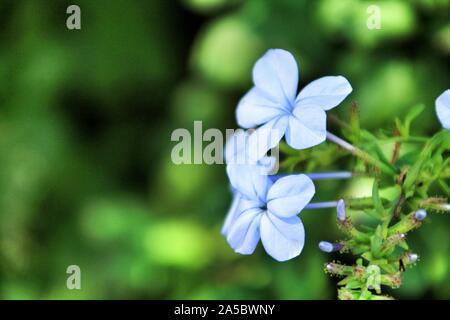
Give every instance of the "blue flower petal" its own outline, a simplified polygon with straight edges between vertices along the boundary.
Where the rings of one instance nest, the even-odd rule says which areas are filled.
[[[263,212],[260,208],[255,208],[246,211],[239,215],[229,231],[227,238],[229,245],[238,253],[246,255],[253,253],[260,238],[260,220]]]
[[[234,223],[238,216],[239,216],[240,212],[238,209],[241,198],[241,196],[239,193],[235,193],[233,197],[233,200],[231,205],[226,216],[221,232],[226,237],[231,227]]]
[[[324,110],[328,110],[335,107],[339,104],[352,92],[352,88],[347,79],[342,76],[326,76],[313,81],[302,89],[296,99],[296,106],[306,105],[319,107]]]
[[[310,105],[305,105],[295,108],[292,114],[289,118],[289,125],[286,131],[286,143],[295,149],[305,149],[322,143],[326,138],[326,114],[324,110]]]
[[[260,226],[261,241],[267,253],[275,259],[279,261],[285,261],[294,258],[300,254],[304,245],[305,234],[303,225],[300,219],[296,216],[282,219],[268,212],[262,215]]]
[[[239,214],[248,210],[251,210],[257,208],[261,208],[261,203],[258,201],[248,199],[244,197],[242,197],[239,203],[239,205],[237,211],[240,212]],[[264,207],[264,204],[263,205]]]
[[[274,156],[266,156],[258,160],[257,164],[260,168],[266,175],[270,175],[274,169],[278,169],[274,167],[277,163],[277,158]]]
[[[278,145],[284,134],[288,125],[289,117],[287,116],[283,116],[274,119],[268,122],[254,131],[250,136],[248,142],[249,150],[248,150],[250,159],[255,161],[259,160],[265,156],[268,151]]]
[[[225,162],[234,164],[239,163],[245,163],[246,149],[249,134],[245,131],[241,129],[237,129],[231,137],[229,137],[225,145]]]
[[[437,116],[442,125],[445,129],[450,130],[450,89],[449,89],[445,91],[437,98],[435,103]]]
[[[249,135],[247,131],[243,131],[242,129],[238,129],[228,140],[225,147],[225,160],[228,165],[256,165],[260,167],[262,173],[267,175],[274,169],[277,159],[273,156],[266,156],[258,160],[255,160],[249,156],[248,152],[249,148],[248,145],[248,141]]]
[[[278,179],[270,188],[267,195],[267,207],[270,212],[278,217],[285,218],[297,215],[312,199],[315,193],[315,188],[311,179],[305,175],[300,174],[298,175],[291,175]]]
[[[247,153],[247,146],[249,134],[245,131],[241,129],[237,129],[231,137],[229,137],[226,143],[225,148],[225,162],[228,164],[248,164]]]
[[[297,64],[292,54],[287,51],[280,49],[270,49],[256,62],[253,71],[253,81],[256,87],[265,93],[271,100],[279,103],[288,110],[293,103],[294,103],[298,85],[298,69]]]
[[[261,204],[265,203],[267,192],[272,183],[267,177],[267,170],[257,165],[243,165],[229,164],[226,168],[231,185],[237,191],[244,197],[250,200],[255,201]]]
[[[346,212],[345,203],[343,199],[340,199],[337,204],[337,218],[340,222],[344,222],[346,219]]]
[[[261,90],[255,87],[253,87],[240,101],[237,107],[236,112],[237,123],[244,128],[253,128],[265,123],[287,112],[283,106],[283,102],[274,101]]]

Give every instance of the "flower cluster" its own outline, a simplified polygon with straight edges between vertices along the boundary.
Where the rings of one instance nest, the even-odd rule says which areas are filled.
[[[371,238],[354,228],[346,214],[346,204],[343,200],[320,203],[310,203],[315,193],[313,180],[328,179],[343,179],[352,177],[352,172],[313,173],[282,175],[270,175],[277,159],[267,155],[268,151],[277,146],[284,137],[287,145],[296,150],[301,150],[313,147],[328,139],[362,160],[399,181],[402,176],[400,169],[384,160],[365,152],[342,139],[328,132],[326,128],[326,111],[338,106],[352,91],[350,83],[342,76],[326,76],[311,82],[297,94],[298,78],[298,68],[293,55],[283,49],[269,49],[253,66],[253,81],[254,85],[240,101],[236,109],[237,124],[248,131],[240,130],[228,140],[225,150],[226,169],[233,192],[233,201],[225,220],[222,231],[230,246],[238,253],[246,255],[252,254],[260,239],[265,250],[270,256],[279,261],[286,261],[299,255],[303,248],[305,237],[304,227],[298,215],[304,209],[337,207],[337,222],[345,232],[354,238],[347,242],[332,243],[325,241],[319,242],[319,248],[325,252],[332,252],[355,248],[354,244]],[[426,210],[420,209],[396,224],[392,229],[396,231],[380,240],[379,252],[384,254],[405,240],[405,232],[417,227],[426,216]],[[439,120],[445,129],[450,129],[450,90],[446,90],[436,101],[436,112]],[[417,261],[417,254],[409,253],[403,258],[411,263]],[[383,205],[374,203],[382,217]],[[405,201],[406,195],[401,194],[397,205]],[[372,270],[379,267],[371,264],[367,270]],[[367,272],[369,278],[373,280],[373,273]],[[364,243],[357,251],[366,248]]]
[[[244,128],[257,128],[253,133],[239,132],[228,141],[225,151],[227,171],[234,193],[234,199],[226,219],[222,231],[230,245],[237,252],[243,254],[252,254],[260,238],[267,253],[278,261],[286,261],[299,255],[303,248],[305,235],[302,223],[297,215],[307,206],[314,195],[315,189],[311,178],[303,174],[285,176],[273,182],[268,176],[276,159],[266,156],[267,152],[278,144],[284,135],[288,145],[295,149],[303,149],[312,147],[326,140],[326,111],[335,107],[346,98],[353,88],[343,76],[329,76],[313,81],[297,94],[298,80],[298,69],[294,57],[287,51],[280,49],[271,49],[258,60],[253,69],[253,78],[254,86],[239,102],[236,113],[238,124]]]
[[[438,182],[444,192],[450,195],[450,188],[444,180],[450,177],[450,160],[446,159],[450,140],[450,88],[436,99],[435,106],[437,117],[444,129],[430,138],[411,136],[409,127],[412,120],[422,110],[412,110],[403,123],[397,119],[395,132],[392,137],[381,137],[394,142],[391,160],[387,159],[379,149],[377,138],[372,134],[359,128],[357,112],[353,110],[351,124],[345,127],[347,137],[359,137],[350,143],[326,130],[326,111],[338,106],[352,91],[350,83],[342,76],[326,76],[311,82],[297,94],[298,78],[298,68],[294,58],[289,52],[281,49],[269,49],[255,64],[253,70],[253,86],[240,101],[236,109],[237,124],[248,131],[239,130],[229,139],[225,148],[226,169],[233,192],[233,201],[225,220],[222,231],[230,246],[238,253],[246,255],[252,254],[260,240],[266,252],[277,261],[286,261],[299,255],[302,251],[305,239],[304,227],[298,216],[303,209],[336,208],[336,221],[339,228],[347,235],[348,239],[336,242],[320,241],[319,250],[328,253],[346,251],[361,256],[352,267],[332,262],[326,265],[325,271],[344,278],[338,285],[345,286],[339,290],[338,297],[344,299],[383,299],[388,297],[380,294],[381,284],[396,288],[401,284],[401,271],[418,261],[418,255],[407,248],[406,237],[408,232],[421,226],[429,211],[443,212],[450,211],[450,206],[444,197],[428,197],[428,188],[434,182]],[[316,192],[314,181],[325,179],[351,179],[356,174],[374,177],[372,197],[362,198],[349,198],[326,202],[311,202]],[[333,148],[311,148],[329,140],[356,157],[360,164],[354,172],[293,173],[296,162],[313,158],[316,149],[318,159],[323,156],[323,149],[331,151],[325,154],[332,158],[336,156]],[[269,150],[281,145],[286,155],[285,163],[292,165],[287,173],[272,175],[277,159],[268,155]],[[347,209],[361,212],[378,222],[361,230],[351,222]],[[400,150],[402,142],[418,144],[417,154],[401,155]],[[378,190],[382,187],[392,192],[390,198],[383,198]]]

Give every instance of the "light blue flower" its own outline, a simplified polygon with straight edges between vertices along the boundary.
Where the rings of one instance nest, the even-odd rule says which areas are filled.
[[[255,149],[252,153],[256,158],[260,158],[270,149],[277,145],[284,135],[288,144],[295,149],[305,149],[321,143],[326,139],[326,111],[335,107],[345,99],[352,90],[351,84],[342,76],[328,76],[317,79],[309,84],[297,95],[298,77],[298,68],[293,55],[283,49],[270,49],[255,63],[253,70],[253,78],[254,86],[239,102],[236,112],[238,124],[244,128],[250,128],[259,127],[250,138],[250,143]]]
[[[236,193],[222,231],[226,235],[228,243],[238,253],[248,255],[253,253],[260,239],[267,253],[278,261],[286,261],[299,255],[303,249],[305,236],[303,224],[297,215],[311,200],[315,192],[314,184],[311,179],[302,174],[283,177],[273,183],[267,175],[261,175],[257,166],[252,166],[245,177],[239,177],[238,181],[233,181],[234,177],[230,177],[231,184],[236,186]]]
[[[243,166],[251,165],[251,166],[255,165],[261,168],[260,172],[267,175],[271,172],[275,165],[276,161],[275,157],[271,157],[267,156],[257,159],[251,157],[250,152],[251,154],[250,138],[251,134],[239,128],[228,140],[225,147],[225,161],[227,165],[227,172],[229,167],[234,167],[239,166],[242,168],[246,168]]]
[[[419,221],[420,221],[424,220],[427,216],[427,211],[423,209],[420,209],[416,211],[415,215],[415,219]]]
[[[413,263],[417,262],[419,259],[419,258],[418,254],[414,253],[408,253],[407,256],[410,262]]]
[[[249,145],[251,136],[248,132],[241,130],[237,130],[234,135],[230,137],[225,146],[225,152],[226,170],[232,186],[235,189],[241,189],[240,184],[242,182],[246,183],[245,180],[250,179],[252,175],[268,175],[272,170],[277,160],[273,157],[264,156],[258,160],[256,160],[249,155],[250,150]]]
[[[450,130],[450,89],[449,89],[445,91],[437,98],[435,103],[437,116],[440,121],[442,125],[445,129]]]
[[[345,203],[343,199],[341,199],[338,201],[337,208],[337,217],[338,221],[343,222],[345,222],[346,218],[346,214]]]
[[[248,140],[250,135],[248,132],[241,130],[237,130],[234,135],[230,137],[225,146],[225,160],[227,164],[226,170],[232,187],[233,194],[233,200],[224,222],[221,232],[223,235],[227,236],[230,228],[239,214],[238,208],[241,198],[241,194],[236,190],[243,190],[243,193],[248,194],[252,191],[247,188],[252,185],[247,184],[249,180],[254,180],[258,183],[263,183],[267,176],[272,170],[275,164],[276,160],[275,158],[266,156],[256,161],[250,158],[249,155]]]
[[[226,238],[228,235],[228,233],[231,227],[239,215],[241,213],[238,211],[241,198],[241,197],[240,193],[233,190],[233,198],[232,203],[229,209],[227,214],[223,225],[221,231],[221,232]]]
[[[329,253],[335,252],[336,251],[340,251],[344,246],[343,244],[339,243],[331,243],[326,241],[322,241],[320,242],[319,243],[319,249],[324,252]]]

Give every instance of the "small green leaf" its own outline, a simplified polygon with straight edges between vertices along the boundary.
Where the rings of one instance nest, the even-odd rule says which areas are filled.
[[[364,257],[363,258],[370,262],[373,258],[372,254],[370,252],[366,252],[360,256]]]
[[[372,195],[374,206],[377,213],[381,216],[383,216],[385,212],[382,202],[380,198],[378,187],[378,182],[376,179],[373,184]]]
[[[346,284],[346,288],[350,289],[354,289],[361,288],[361,284],[362,285],[360,281],[356,280],[351,280]]]
[[[416,162],[419,156],[418,152],[414,151],[410,152],[408,152],[401,156],[400,157],[397,161],[396,164],[398,167],[410,166]]]
[[[372,293],[368,290],[366,290],[362,292],[359,299],[362,300],[371,300],[372,296]]]
[[[339,280],[338,285],[347,285],[350,281],[354,281],[354,277],[352,276],[348,276],[346,277],[340,281]]]
[[[405,250],[409,250],[409,247],[406,241],[403,241],[399,242],[398,246],[403,249]]]
[[[423,111],[425,109],[425,105],[423,104],[418,104],[414,106],[413,106],[408,113],[405,118],[404,123],[404,132],[401,132],[403,136],[407,137],[409,136],[410,126],[413,120],[419,116]]]
[[[375,233],[371,238],[371,252],[373,257],[379,257],[381,253],[381,249],[383,242],[384,238],[383,234],[384,234],[383,230],[384,228],[380,225],[379,224],[375,232]]]

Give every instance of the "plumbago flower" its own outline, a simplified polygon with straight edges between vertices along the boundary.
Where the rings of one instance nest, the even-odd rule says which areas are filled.
[[[225,153],[228,176],[235,196],[226,218],[222,231],[231,247],[237,252],[245,255],[252,254],[260,240],[267,253],[279,262],[294,258],[302,252],[305,236],[303,225],[298,215],[303,209],[337,208],[336,223],[346,238],[336,241],[321,241],[318,246],[321,251],[335,255],[339,252],[351,253],[357,257],[355,262],[349,265],[333,262],[325,264],[325,272],[344,278],[338,282],[338,299],[391,299],[382,293],[382,287],[398,288],[401,284],[402,273],[419,261],[417,253],[409,251],[407,235],[421,226],[428,215],[434,212],[450,212],[449,195],[450,162],[448,158],[450,131],[450,89],[441,94],[436,100],[436,114],[444,129],[429,137],[419,137],[411,135],[411,121],[421,113],[414,107],[404,120],[397,119],[393,133],[380,135],[373,134],[361,128],[356,103],[352,108],[351,125],[346,125],[344,133],[349,142],[326,131],[326,111],[338,105],[353,90],[347,80],[341,76],[324,77],[312,82],[296,95],[298,80],[297,64],[289,52],[273,48],[257,61],[253,70],[254,87],[240,100],[236,113],[239,125],[245,128],[257,128],[252,134],[241,131],[235,134],[227,143]],[[288,171],[275,175],[268,175],[274,171],[275,158],[267,156],[267,152],[279,143],[284,136],[289,146],[295,149],[305,149],[318,144],[327,139],[355,157],[358,162],[352,171],[338,171],[297,174],[289,174],[300,164],[305,167],[327,169],[318,159],[329,157],[325,163],[338,163],[341,157],[333,150],[311,150],[307,152],[299,152],[282,146],[283,162],[279,167]],[[310,203],[315,193],[314,181],[328,179],[349,179],[358,175],[373,177],[372,195],[363,197],[349,195],[345,200]],[[352,212],[365,215],[375,222],[371,227],[363,226],[351,219]],[[394,142],[390,157],[381,152],[381,146]],[[405,154],[404,143],[415,150]],[[387,198],[380,190],[393,190]],[[441,189],[442,194],[435,194],[435,188]]]
[[[304,237],[304,230],[300,220],[296,215],[308,204],[315,192],[311,179],[302,174],[295,180],[290,177],[285,177],[274,182],[267,176],[274,166],[275,158],[266,156],[267,151],[276,146],[285,133],[288,143],[298,149],[303,149],[320,143],[326,139],[326,117],[325,112],[339,104],[352,90],[347,80],[342,77],[324,77],[310,84],[295,98],[298,82],[298,70],[294,59],[289,52],[279,49],[271,49],[255,65],[253,72],[255,86],[240,102],[237,109],[238,123],[245,128],[263,125],[251,134],[239,130],[228,142],[224,152],[227,165],[227,171],[234,193],[233,201],[226,218],[222,231],[233,249],[238,253],[251,254],[260,238],[267,252],[277,260],[284,261],[299,255],[303,247]],[[288,192],[295,192],[295,181],[306,189],[296,196],[299,204],[289,215],[278,214],[284,211],[282,207],[274,208],[272,203],[282,203],[271,198],[268,188],[273,185],[273,190],[285,186],[287,194],[279,194],[279,198],[285,197],[288,204],[293,195]],[[323,206],[319,203],[317,209]]]
[[[241,193],[236,190],[244,190],[244,194],[247,194],[252,191],[245,189],[251,185],[247,182],[253,179],[259,180],[261,176],[268,175],[272,170],[275,164],[276,160],[275,158],[266,156],[258,160],[254,161],[249,157],[248,146],[248,139],[250,135],[248,132],[241,130],[237,130],[234,135],[230,137],[225,147],[225,160],[227,164],[226,170],[232,186],[233,195],[234,193],[232,204],[225,219],[221,232],[223,235],[227,236],[229,230],[239,214],[238,208],[242,198]]]
[[[299,255],[303,249],[305,234],[303,225],[297,214],[310,202],[315,192],[313,181],[305,175],[292,175],[281,178],[273,184],[267,175],[261,174],[259,166],[248,166],[246,177],[230,176],[231,184],[236,188],[236,193],[222,231],[231,247],[238,253],[248,255],[253,253],[260,239],[267,253],[278,261],[286,261]],[[239,181],[234,181],[236,177]]]
[[[437,98],[435,103],[437,116],[440,121],[442,125],[445,129],[450,130],[450,89],[449,89],[445,91]]]
[[[253,70],[253,78],[254,86],[239,102],[236,113],[238,124],[244,128],[259,128],[249,137],[252,147],[252,156],[256,159],[261,158],[269,150],[278,144],[284,135],[288,144],[295,149],[305,149],[319,144],[326,139],[326,111],[335,107],[343,101],[352,90],[351,84],[342,76],[328,76],[317,79],[302,89],[297,96],[298,76],[298,68],[294,57],[287,51],[280,49],[270,49],[255,63]]]
[[[225,148],[225,159],[227,163],[227,173],[232,186],[233,196],[233,200],[221,231],[224,236],[228,237],[231,229],[240,215],[245,211],[248,202],[248,198],[255,198],[255,188],[253,182],[257,185],[266,184],[271,185],[287,175],[268,175],[274,168],[276,162],[275,158],[266,156],[257,161],[253,161],[249,156],[248,142],[250,135],[242,130],[238,130],[228,141]],[[327,179],[347,179],[352,177],[351,172],[325,172],[323,173],[309,173],[304,176],[310,179],[320,180]],[[315,209],[334,207],[339,203],[332,202],[312,203],[303,208]],[[254,248],[250,251],[243,250],[236,245],[232,246],[238,253],[249,254],[253,252]],[[281,235],[287,238],[291,237],[283,228],[279,229]],[[292,258],[301,253],[301,248],[297,255],[286,255],[286,260]],[[299,239],[305,236],[302,228],[298,235]],[[233,235],[236,240],[236,233]],[[302,208],[298,208],[298,213]],[[231,244],[236,242],[229,242]]]
[[[227,165],[227,173],[231,181],[239,182],[238,177],[233,177],[234,175],[245,176],[249,170],[249,167],[255,167],[259,168],[259,173],[262,174],[267,175],[271,173],[276,163],[276,158],[272,156],[265,156],[259,159],[254,159],[250,154],[251,146],[249,142],[251,134],[248,132],[238,128],[233,136],[230,137],[225,146],[225,161]]]

